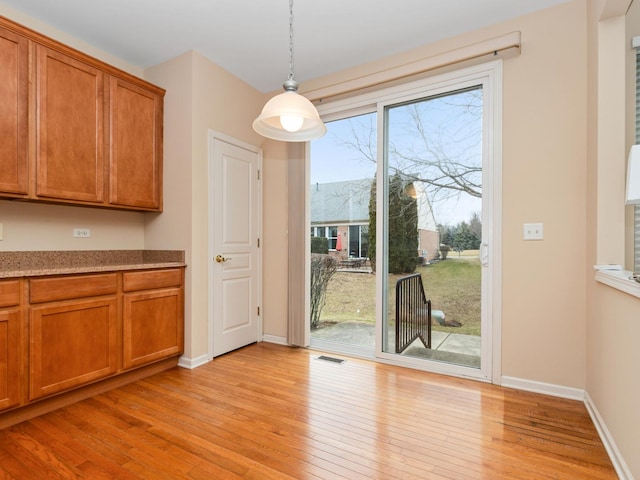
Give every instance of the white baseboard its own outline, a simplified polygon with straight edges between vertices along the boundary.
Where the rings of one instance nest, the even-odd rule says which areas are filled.
[[[501,385],[504,387],[513,388],[521,390],[575,400],[584,401],[585,397],[585,393],[584,390],[557,385],[511,377],[502,376]]]
[[[271,343],[287,346],[289,345],[287,341],[286,337],[283,337],[271,335],[263,335],[262,340],[262,341],[266,342]]]
[[[191,358],[183,356],[179,357],[178,366],[183,368],[192,369],[199,367],[213,360],[211,356],[207,354],[195,358]],[[287,346],[288,344],[285,337],[274,336],[270,335],[263,335],[262,341],[283,345]]]
[[[205,364],[212,360],[209,355],[205,354],[195,358],[190,358],[183,356],[179,357],[178,366],[183,368],[192,369],[196,368]]]
[[[591,398],[584,390],[510,377],[502,377],[502,387],[518,389],[563,398],[581,401],[584,403],[597,431],[600,438],[603,443],[616,472],[620,480],[634,480],[633,476],[625,462],[614,440],[604,422]]]
[[[589,394],[585,392],[585,398],[584,402],[587,409],[610,458],[620,480],[633,480],[633,476],[622,456],[613,438],[605,424]]]

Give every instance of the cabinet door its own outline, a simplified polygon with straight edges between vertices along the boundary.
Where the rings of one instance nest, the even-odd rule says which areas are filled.
[[[12,309],[4,310],[0,309],[0,410],[14,406],[19,403],[20,382],[21,376],[19,359],[20,355],[20,335],[19,331],[20,319],[20,309]]]
[[[127,369],[179,354],[183,352],[183,291],[180,287],[161,290],[125,294],[123,304],[123,367]]]
[[[103,299],[55,303],[32,307],[30,327],[30,386],[29,399],[31,400],[72,388],[117,373],[117,301],[115,296]]]
[[[110,204],[154,210],[160,210],[162,206],[162,136],[163,96],[115,77],[110,78]]]
[[[20,359],[22,350],[22,344],[20,336],[22,313],[20,308],[21,298],[21,280],[0,281],[0,410],[12,407],[20,403],[21,380],[22,376]]]
[[[27,158],[28,106],[28,40],[0,27],[0,133],[0,192],[25,196],[28,192]]]
[[[36,78],[37,88],[36,100],[37,116],[37,177],[36,194],[41,197],[101,203],[104,197],[104,75],[100,70],[42,46],[38,46]]]

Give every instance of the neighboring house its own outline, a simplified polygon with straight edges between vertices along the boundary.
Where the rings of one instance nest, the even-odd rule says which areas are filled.
[[[367,258],[369,241],[369,204],[372,179],[355,180],[311,185],[311,237],[327,237],[329,252],[342,258]],[[439,235],[430,202],[426,196],[424,186],[419,182],[415,182],[409,194],[416,197],[418,204],[418,255],[427,260],[432,260],[438,257]]]

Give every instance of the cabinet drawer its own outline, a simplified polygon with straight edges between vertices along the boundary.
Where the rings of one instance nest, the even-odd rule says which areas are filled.
[[[0,307],[5,307],[14,306],[20,304],[20,280],[12,280],[10,281],[6,281],[0,282]]]
[[[117,290],[117,273],[110,273],[108,274],[84,275],[46,278],[42,278],[30,280],[30,303],[38,303],[79,298],[104,295],[115,294]]]
[[[182,285],[182,269],[166,269],[164,270],[152,270],[132,272],[126,272],[123,276],[123,291],[127,292],[172,287],[177,287]]]

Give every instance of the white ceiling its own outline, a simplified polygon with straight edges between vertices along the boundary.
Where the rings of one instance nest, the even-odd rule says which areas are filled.
[[[288,76],[289,2],[285,0],[0,0],[4,4],[81,39],[94,46],[139,67],[149,67],[194,49],[262,92],[277,90]],[[294,4],[294,68],[296,80],[301,82],[380,58],[567,1],[563,0],[296,0]]]

